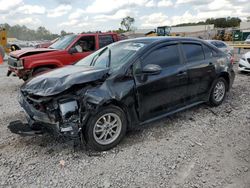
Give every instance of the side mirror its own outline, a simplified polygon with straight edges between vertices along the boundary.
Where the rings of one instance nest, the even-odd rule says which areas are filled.
[[[70,48],[68,52],[69,54],[73,54],[78,52],[76,48],[75,47],[71,47],[73,48]]]
[[[149,64],[147,65],[142,69],[142,73],[147,74],[155,75],[159,74],[162,70],[162,69],[159,65],[153,64]]]

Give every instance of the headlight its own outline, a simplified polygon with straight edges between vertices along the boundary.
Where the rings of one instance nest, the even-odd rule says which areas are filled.
[[[71,116],[78,113],[78,106],[77,101],[73,100],[71,101],[65,101],[59,102],[59,107],[61,114],[61,115],[64,120],[69,118]]]
[[[23,67],[23,61],[24,63],[23,59],[20,59],[16,61],[16,67]]]
[[[244,61],[246,61],[245,55],[244,55],[240,58]]]

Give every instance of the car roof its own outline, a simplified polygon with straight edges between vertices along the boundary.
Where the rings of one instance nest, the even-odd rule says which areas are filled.
[[[218,40],[205,40],[210,43],[213,42],[219,42],[226,43],[224,41]]]
[[[117,35],[117,33],[111,32],[107,32],[103,33],[82,33],[77,35],[80,36],[90,36],[103,35],[108,35],[106,34],[111,35]]]
[[[176,37],[168,36],[170,37],[166,36],[159,36],[157,37],[143,37],[132,39],[127,39],[126,41],[136,42],[149,43],[165,42],[178,41],[182,41],[199,42],[203,42],[205,41],[200,39],[188,37]]]

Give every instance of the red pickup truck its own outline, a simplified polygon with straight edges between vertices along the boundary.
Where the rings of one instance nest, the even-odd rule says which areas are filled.
[[[62,37],[57,41],[47,48],[27,49],[20,50],[11,52],[8,61],[9,68],[7,76],[11,75],[12,72],[16,74],[20,79],[26,80],[35,75],[55,68],[62,67],[69,64],[72,64],[87,56],[93,52],[109,44],[119,40],[119,36],[115,33],[90,33],[86,34],[82,34],[74,35],[76,34],[69,35]]]

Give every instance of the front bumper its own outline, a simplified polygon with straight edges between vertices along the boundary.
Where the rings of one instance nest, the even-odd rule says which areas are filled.
[[[20,78],[25,78],[30,74],[30,70],[28,70],[24,69],[23,65],[21,63],[21,65],[19,64],[17,59],[10,56],[8,59],[8,65],[9,69],[7,75],[8,76],[12,74],[10,73],[14,73]]]
[[[243,71],[250,72],[250,62],[249,62],[246,60],[240,59],[238,69],[239,71]]]
[[[30,104],[28,102],[25,97],[21,94],[20,94],[19,98],[19,102],[21,106],[24,110],[28,121],[28,123],[32,128],[35,124],[37,128],[38,126],[42,129],[47,130],[45,131],[51,132],[55,134],[60,134],[60,132],[59,123],[52,120],[51,119],[48,114],[45,113],[40,111],[35,108]]]

